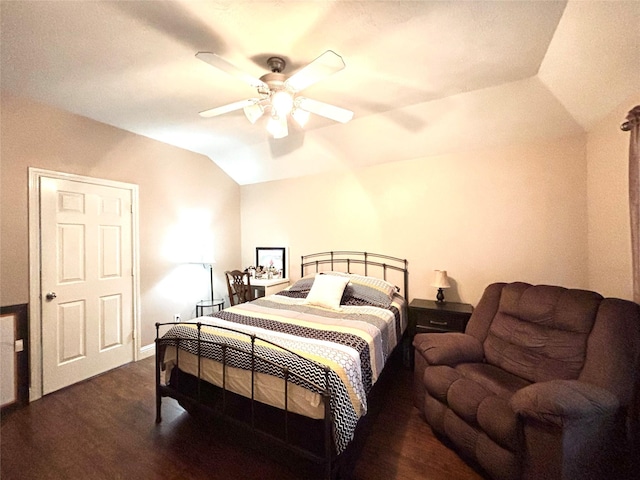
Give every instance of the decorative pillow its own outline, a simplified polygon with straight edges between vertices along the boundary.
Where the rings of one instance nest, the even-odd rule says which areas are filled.
[[[341,310],[340,304],[344,290],[349,281],[349,278],[332,275],[317,274],[308,295],[303,303],[335,310]]]
[[[290,286],[288,290],[294,292],[309,291],[314,283],[315,276],[311,277],[305,277],[297,280],[294,284]]]
[[[392,298],[384,293],[371,287],[359,284],[349,283],[345,291],[343,304],[348,302],[351,304],[350,300],[354,299],[358,301],[357,304],[367,304],[384,308],[389,308],[392,302]]]
[[[349,278],[349,285],[345,291],[345,295],[363,301],[372,305],[383,307],[388,309],[393,299],[394,293],[398,291],[397,287],[381,279],[355,274],[347,274],[336,272],[331,272],[330,275]]]

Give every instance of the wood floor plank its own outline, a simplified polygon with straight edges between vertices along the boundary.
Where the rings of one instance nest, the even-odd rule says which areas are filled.
[[[202,422],[190,416],[172,399],[163,399],[163,422],[155,425],[154,364],[151,358],[127,365],[49,395],[23,408],[4,414],[1,420],[0,443],[0,476],[3,480],[56,479],[145,479],[215,479],[293,479],[319,478],[322,472],[315,466],[287,455],[275,455],[267,449],[256,449],[241,440],[226,438],[224,427],[214,422]],[[371,422],[360,441],[361,445],[353,471],[353,480],[398,479],[452,480],[479,480],[484,478],[437,439],[411,403],[411,373],[400,366],[390,365],[381,379],[379,405],[369,413]]]

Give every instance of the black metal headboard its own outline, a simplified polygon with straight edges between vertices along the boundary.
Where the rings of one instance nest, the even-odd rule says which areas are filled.
[[[329,266],[328,270],[344,270],[346,264],[346,273],[361,273],[382,278],[387,281],[392,281],[387,279],[387,274],[389,270],[402,273],[403,283],[402,294],[408,301],[408,260],[396,257],[366,252],[346,251],[331,251],[304,255],[301,258],[301,276],[304,277],[308,272],[308,268],[315,267],[315,273],[323,271],[323,266]],[[351,266],[362,266],[358,272],[352,271]]]

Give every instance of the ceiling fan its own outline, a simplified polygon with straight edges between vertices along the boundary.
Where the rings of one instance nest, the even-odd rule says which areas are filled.
[[[258,96],[200,112],[200,116],[208,118],[243,109],[248,120],[253,124],[265,114],[269,115],[267,129],[276,139],[288,136],[288,117],[290,116],[301,126],[306,125],[310,112],[344,124],[353,118],[353,112],[342,108],[299,95],[302,90],[345,68],[344,60],[333,51],[328,50],[290,77],[282,73],[287,63],[283,58],[274,56],[266,60],[271,72],[257,78],[245,73],[223,58],[211,52],[198,52],[195,57],[243,81],[257,90]]]

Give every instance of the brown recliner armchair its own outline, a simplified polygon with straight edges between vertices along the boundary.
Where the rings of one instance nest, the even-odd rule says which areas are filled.
[[[464,333],[418,334],[415,338],[414,402],[434,431],[450,440],[461,455],[476,463],[492,477],[498,479],[546,479],[635,478],[631,472],[638,467],[638,409],[640,381],[640,306],[633,302],[603,297],[595,292],[551,286],[534,286],[524,283],[496,283],[487,287],[470,320]]]

